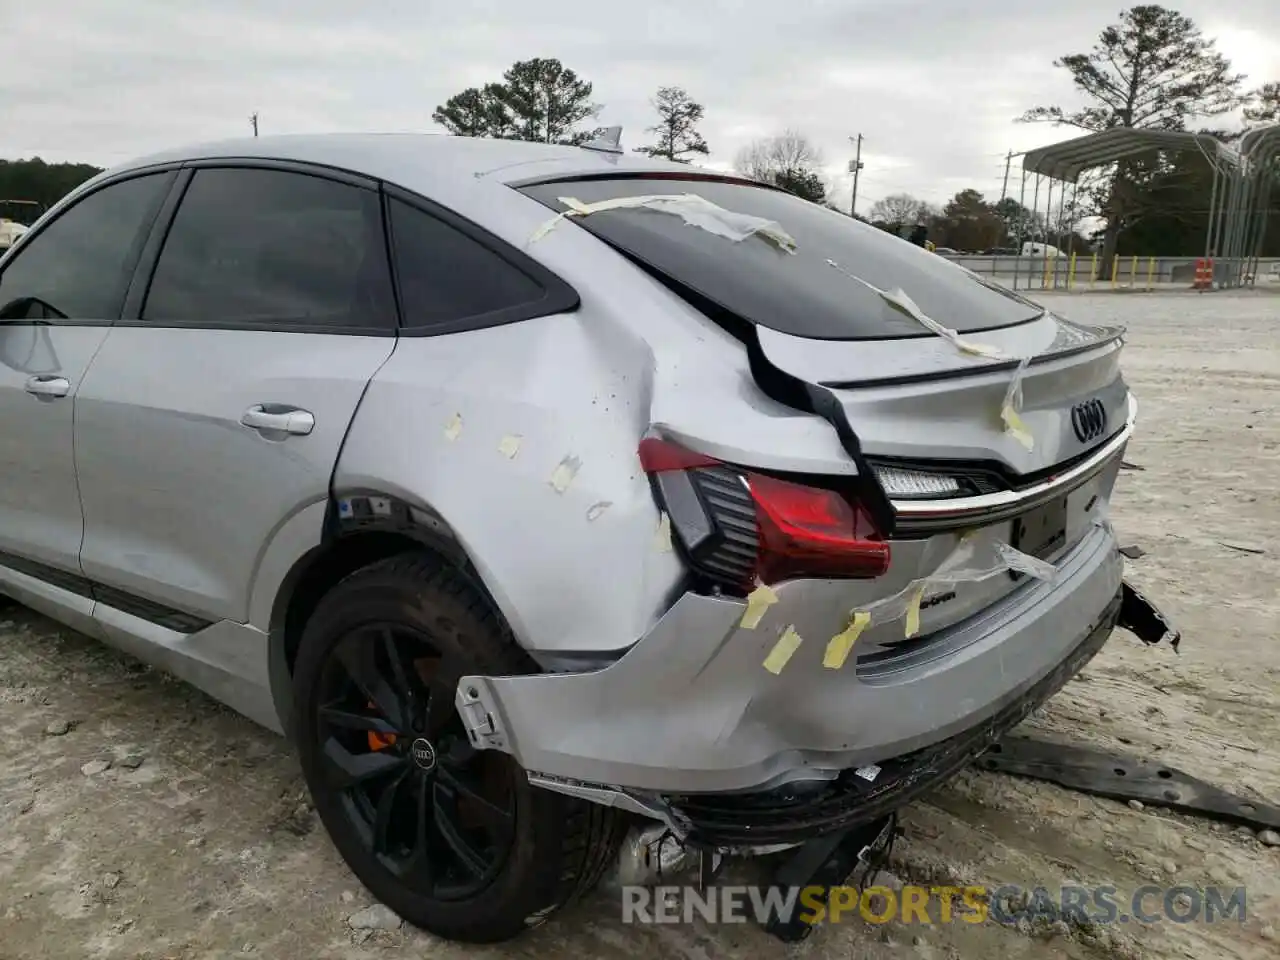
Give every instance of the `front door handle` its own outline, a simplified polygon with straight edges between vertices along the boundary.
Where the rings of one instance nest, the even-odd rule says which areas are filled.
[[[29,394],[42,397],[65,397],[70,391],[70,381],[63,377],[38,375],[30,377],[26,382],[25,389]]]
[[[241,424],[261,432],[285,433],[292,435],[307,435],[312,432],[315,422],[313,414],[305,410],[277,405],[260,405],[249,407],[241,417]]]

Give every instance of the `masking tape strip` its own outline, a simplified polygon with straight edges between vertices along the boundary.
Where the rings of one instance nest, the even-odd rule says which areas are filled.
[[[1045,581],[1054,579],[1059,571],[1053,564],[1026,554],[1004,542],[970,529],[960,535],[954,548],[932,573],[913,580],[896,593],[852,611],[846,628],[829,640],[824,651],[823,668],[842,669],[863,633],[874,623],[882,624],[903,620],[904,637],[909,638],[919,634],[923,601],[931,590],[948,590],[961,583],[976,583],[1014,571]],[[768,609],[780,599],[769,585],[759,584],[748,596],[740,628],[757,629]],[[779,674],[801,642],[793,626],[788,626],[763,664],[772,673]]]
[[[752,236],[759,236],[786,253],[795,253],[796,242],[777,222],[726,209],[697,194],[670,194],[666,195],[648,195],[612,198],[587,204],[572,197],[558,197],[559,201],[569,209],[551,218],[536,229],[526,243],[531,244],[545,236],[565,219],[576,216],[580,217],[611,210],[644,208],[679,216],[689,225],[737,242],[743,241]]]
[[[788,626],[763,662],[764,669],[778,676],[786,666],[803,641],[793,626]]]
[[[829,669],[840,669],[846,662],[858,638],[871,622],[871,616],[869,612],[863,611],[857,611],[853,615],[849,624],[842,632],[832,637],[827,646],[824,657],[823,666]]]
[[[878,287],[844,268],[834,260],[828,259],[827,264],[876,293],[892,307],[938,336],[946,340],[963,353],[991,359],[1010,359],[1000,348],[963,339],[956,331],[941,324],[931,318],[900,288],[888,291]]]
[[[925,589],[925,584],[921,583],[909,596],[905,619],[905,637],[909,638],[919,633],[920,609]]]
[[[530,236],[527,241],[528,246],[540,240],[548,234],[563,220],[571,214],[567,213],[561,213],[549,219],[539,226]]]
[[[1013,359],[1000,348],[963,339],[955,330],[944,326],[931,318],[901,289],[887,291],[878,287],[844,268],[834,260],[828,259],[827,263],[845,275],[875,292],[892,307],[950,343],[962,353],[997,360]],[[1022,379],[1031,359],[1030,355],[1021,359],[1007,390],[999,412],[1005,431],[1028,451],[1034,449],[1034,437],[1020,415],[1022,404]]]
[[[1002,404],[1000,414],[1005,430],[1021,445],[1030,452],[1034,447],[1034,438],[1019,414],[1023,402],[1022,389],[1022,378],[1032,358],[1028,357],[1021,360],[1013,375],[1007,388]]]
[[[757,628],[769,607],[778,602],[777,594],[768,585],[760,584],[747,596],[746,608],[739,625],[743,629],[753,630]]]
[[[980,540],[972,531],[961,536],[955,548],[933,573],[913,580],[897,593],[862,608],[875,623],[886,623],[902,619],[904,636],[909,638],[919,633],[923,600],[933,591],[951,589],[962,583],[977,583],[1004,575],[1010,570],[1043,580],[1052,580],[1058,572],[1054,565],[1021,552],[1004,542],[993,539]]]
[[[996,543],[996,550],[1009,569],[1046,581],[1051,580],[1057,575],[1057,568],[1052,564],[1019,551],[1008,544]]]

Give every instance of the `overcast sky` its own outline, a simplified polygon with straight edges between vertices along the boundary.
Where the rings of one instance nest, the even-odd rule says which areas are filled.
[[[836,196],[848,202],[852,134],[865,135],[859,212],[886,194],[905,191],[938,203],[968,185],[999,197],[1006,153],[1069,137],[1068,130],[1015,124],[1012,118],[1031,105],[1074,102],[1068,75],[1050,65],[1056,55],[1085,51],[1124,4],[1119,0],[1020,3],[1015,0],[702,0],[698,3],[649,0],[612,4],[603,0],[387,0],[364,4],[333,0],[122,0],[0,0],[0,156],[113,164],[142,153],[188,142],[244,135],[256,110],[263,134],[336,130],[433,131],[432,110],[459,89],[496,79],[517,58],[556,57],[594,84],[600,124],[623,124],[625,147],[646,142],[654,117],[647,101],[659,85],[681,85],[707,107],[703,131],[712,148],[711,164],[728,167],[743,144],[791,126],[820,146]],[[1280,78],[1280,3],[1275,0],[1188,0],[1170,5],[1193,17],[1255,85]]]

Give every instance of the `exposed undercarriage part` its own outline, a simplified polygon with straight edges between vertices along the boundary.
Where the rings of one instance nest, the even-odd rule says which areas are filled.
[[[1082,746],[1041,741],[1030,738],[1017,737],[1006,739],[995,745],[979,762],[980,768],[1056,783],[1068,789],[1118,800],[1132,800],[1257,829],[1280,829],[1280,806],[1230,793],[1168,765]]]
[[[908,755],[881,762],[871,780],[849,770],[833,781],[795,783],[764,793],[701,795],[656,798],[645,814],[663,822],[634,832],[622,849],[621,882],[656,884],[697,862],[702,886],[712,885],[729,856],[789,852],[773,873],[772,884],[783,889],[843,884],[862,866],[857,885],[862,890],[873,884],[876,871],[887,863],[897,831],[896,811],[929,788],[938,785],[977,759],[981,768],[1056,782],[1066,787],[1117,799],[1138,798],[1184,811],[1255,826],[1280,826],[1280,808],[1234,796],[1167,766],[1107,755],[1104,751],[1002,736],[1052,695],[1097,653],[1114,627],[1124,627],[1149,647],[1167,640],[1176,651],[1181,636],[1141,593],[1127,584],[1073,655],[1022,697],[983,726]],[[815,927],[795,917],[772,917],[764,928],[783,942],[805,939]],[[640,813],[644,806],[633,798],[624,805]]]

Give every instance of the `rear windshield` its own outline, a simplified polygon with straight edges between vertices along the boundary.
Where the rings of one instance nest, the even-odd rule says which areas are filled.
[[[890,306],[856,277],[885,291],[901,288],[931,319],[960,332],[973,332],[1026,322],[1041,314],[1040,307],[930,252],[842,214],[775,189],[737,182],[642,177],[564,181],[521,186],[521,191],[559,213],[569,208],[561,198],[584,204],[629,197],[694,194],[726,211],[774,222],[795,242],[791,253],[759,232],[742,239],[730,239],[717,221],[709,229],[688,223],[674,206],[612,209],[574,217],[572,221],[634,258],[750,322],[797,336],[822,339],[882,339],[929,335],[922,327]],[[694,211],[695,217],[713,209],[703,207]]]

